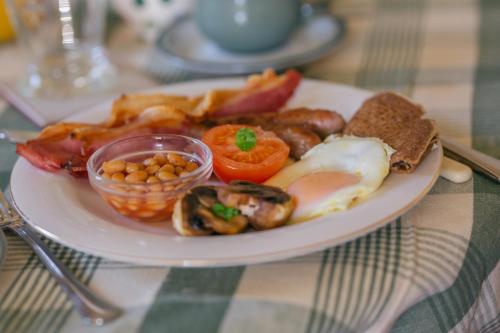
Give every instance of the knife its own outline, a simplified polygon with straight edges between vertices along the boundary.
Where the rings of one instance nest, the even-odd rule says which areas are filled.
[[[500,184],[500,160],[463,145],[450,140],[446,138],[440,137],[443,146],[445,155],[469,166],[474,170],[486,176],[496,182]]]

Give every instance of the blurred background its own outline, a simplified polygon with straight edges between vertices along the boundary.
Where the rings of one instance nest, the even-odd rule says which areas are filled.
[[[477,57],[475,45],[478,26],[478,2],[471,0],[452,1],[448,0],[337,0],[333,1],[265,0],[134,0],[120,1],[88,0],[0,0],[0,65],[0,94],[40,126],[60,119],[112,95],[147,88],[160,84],[201,78],[234,75],[243,75],[271,67],[279,69],[297,67],[306,77],[338,82],[375,90],[392,89],[411,96],[418,101],[425,101],[431,116],[435,117],[444,133],[468,144],[470,128],[466,121],[472,96],[470,83]],[[48,85],[48,93],[38,91],[44,66],[49,68],[56,63],[56,78],[62,76],[60,63],[41,61],[38,55],[48,50],[65,53],[66,61],[73,59],[69,54],[85,44],[93,46],[86,69],[96,69],[86,82],[92,89],[69,89]],[[278,42],[271,46],[253,45],[251,50],[241,50],[236,41],[224,40],[227,30],[250,46],[255,35],[260,42],[272,35]],[[62,44],[63,27],[73,33],[74,42]],[[300,15],[284,15],[280,4],[297,10]],[[452,113],[453,117],[445,122],[439,117]],[[74,72],[86,67],[76,61]],[[430,98],[432,93],[444,97],[439,99]],[[49,43],[49,34],[59,37]],[[446,96],[456,96],[445,103]],[[52,25],[52,30],[39,28]]]

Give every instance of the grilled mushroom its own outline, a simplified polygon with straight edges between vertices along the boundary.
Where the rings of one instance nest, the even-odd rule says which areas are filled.
[[[209,235],[213,233],[222,234],[235,234],[243,231],[250,224],[257,230],[271,229],[285,224],[294,209],[295,203],[291,196],[279,188],[257,184],[245,181],[233,181],[227,186],[216,187],[212,186],[198,186],[187,192],[175,205],[172,219],[174,227],[181,235],[190,236],[198,236]]]
[[[242,214],[248,217],[250,224],[257,230],[271,229],[285,224],[292,212],[295,206],[294,200],[289,194],[278,188],[269,186],[261,185],[245,181],[233,181],[227,186],[217,188],[217,197],[220,202],[227,206],[239,209]]]
[[[175,205],[172,219],[174,227],[181,235],[188,236],[200,236],[209,235],[213,233],[224,234],[235,234],[240,232],[247,227],[248,221],[246,217],[242,215],[232,216],[226,220],[224,217],[219,217],[214,213],[213,208],[216,204],[219,204],[217,197],[216,187],[210,186],[200,186],[192,189],[181,198]]]
[[[248,225],[248,219],[242,215],[238,215],[231,218],[227,220],[223,218],[216,216],[210,209],[206,208],[200,208],[197,213],[206,216],[205,220],[206,226],[211,228],[215,232],[218,234],[223,234],[227,235],[241,233]]]

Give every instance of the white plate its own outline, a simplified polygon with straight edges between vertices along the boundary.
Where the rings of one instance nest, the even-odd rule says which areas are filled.
[[[439,147],[431,152],[413,174],[392,174],[387,177],[380,189],[369,198],[346,211],[333,213],[303,224],[283,227],[272,230],[230,236],[180,237],[170,225],[146,225],[126,220],[115,213],[91,188],[86,180],[77,180],[64,173],[53,174],[37,169],[21,158],[15,164],[11,178],[11,189],[15,204],[29,223],[46,236],[63,244],[92,254],[134,263],[177,266],[209,266],[240,265],[282,259],[324,249],[364,235],[392,221],[420,201],[431,188],[438,176],[443,150]],[[338,111],[348,120],[366,98],[370,96],[370,92],[342,85],[304,79],[288,106],[322,107]],[[154,89],[161,92],[191,95],[200,94],[215,87],[236,87],[243,84],[242,79],[223,79],[219,80],[187,82]],[[98,122],[109,116],[110,102],[69,119],[75,121]]]

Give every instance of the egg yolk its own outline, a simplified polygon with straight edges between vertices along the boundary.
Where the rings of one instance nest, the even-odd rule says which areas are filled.
[[[297,200],[297,205],[296,209],[306,207],[319,201],[327,195],[337,191],[343,188],[357,184],[361,178],[353,174],[336,171],[322,171],[303,176],[299,178],[288,187],[287,192],[295,196]]]

